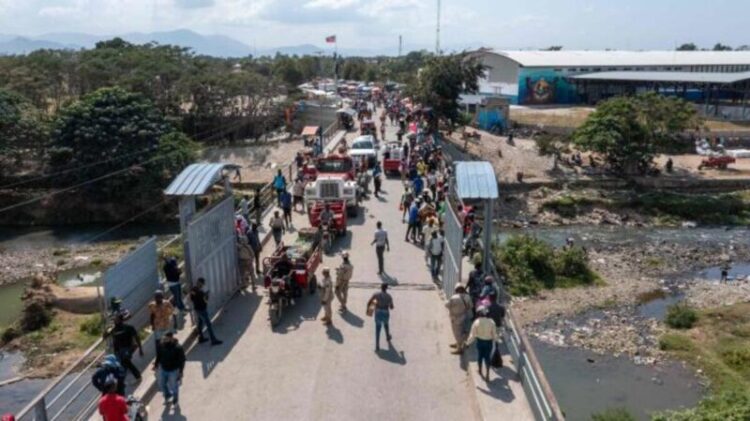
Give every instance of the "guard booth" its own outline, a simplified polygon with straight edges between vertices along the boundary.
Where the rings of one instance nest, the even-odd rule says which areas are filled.
[[[442,286],[446,296],[451,296],[456,285],[462,281],[462,274],[464,229],[463,224],[467,206],[482,212],[483,227],[482,234],[483,269],[484,273],[491,273],[492,257],[493,224],[494,208],[495,202],[498,197],[498,187],[494,170],[489,162],[479,161],[459,161],[454,163],[454,177],[450,180],[446,204],[446,212],[444,217],[445,233],[445,249]]]
[[[209,314],[213,313],[234,294],[239,285],[239,270],[237,254],[235,227],[234,198],[229,179],[240,167],[234,164],[220,163],[198,163],[187,166],[165,190],[165,195],[179,197],[179,210],[185,265],[185,275],[188,285],[192,286],[198,278],[204,278],[210,291]],[[208,204],[201,211],[197,209],[199,198],[207,200]]]

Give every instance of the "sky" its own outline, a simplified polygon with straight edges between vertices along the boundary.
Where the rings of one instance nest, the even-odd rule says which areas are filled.
[[[0,0],[0,34],[36,36],[48,33],[73,32],[100,35],[189,29],[204,34],[220,34],[230,36],[251,46],[261,48],[309,44],[324,45],[324,36],[337,34],[339,48],[392,48],[396,53],[399,35],[403,36],[404,50],[435,48],[436,0]],[[750,0],[442,0],[441,45],[445,51],[484,46],[502,49],[537,48],[560,45],[567,49],[671,49],[684,42],[693,42],[703,47],[710,47],[719,42],[735,46],[750,43],[750,30],[746,22],[750,12]]]

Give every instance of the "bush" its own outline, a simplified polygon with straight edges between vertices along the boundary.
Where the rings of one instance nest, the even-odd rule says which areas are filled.
[[[597,413],[593,414],[591,418],[592,421],[635,421],[635,417],[629,413],[626,409],[622,408],[616,408],[612,409],[608,409],[604,411]]]
[[[45,327],[51,322],[53,316],[52,312],[42,300],[36,299],[31,299],[26,302],[19,324],[21,328],[24,332],[31,332],[36,331]]]
[[[653,421],[693,421],[697,420],[704,421],[745,421],[750,420],[750,395],[745,391],[743,392],[726,392],[705,398],[694,408],[678,412],[674,411],[659,414],[653,417]]]
[[[531,236],[522,235],[512,237],[503,245],[497,248],[495,255],[496,263],[508,277],[510,293],[514,295],[533,295],[543,288],[568,287],[582,284],[587,285],[599,282],[599,276],[589,268],[586,253],[580,248],[576,247],[557,250],[543,241]]]
[[[692,220],[705,224],[743,224],[750,220],[750,205],[743,194],[738,193],[726,194],[685,194],[660,192],[643,194],[633,199],[631,205],[638,207],[650,214]]]
[[[690,339],[682,335],[678,334],[665,334],[660,338],[659,343],[659,348],[664,351],[690,351],[694,349],[694,346]]]
[[[21,335],[21,332],[17,331],[19,330],[13,326],[8,326],[3,332],[1,337],[0,338],[0,342],[3,344],[7,344]]]
[[[698,314],[691,306],[683,302],[674,304],[668,307],[667,313],[665,321],[668,326],[675,329],[691,329],[698,319]]]
[[[101,336],[103,332],[104,317],[100,314],[96,314],[88,317],[81,322],[79,326],[79,331],[90,336]]]

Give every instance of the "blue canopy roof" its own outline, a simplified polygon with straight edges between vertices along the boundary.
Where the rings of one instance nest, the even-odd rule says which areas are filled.
[[[204,194],[216,183],[221,179],[224,168],[234,169],[239,168],[237,165],[225,163],[197,163],[190,165],[183,170],[164,191],[165,195],[174,196],[195,196]]]
[[[472,161],[470,162],[457,162],[455,168],[456,191],[461,199],[498,199],[498,185],[494,170],[491,164],[485,161]]]

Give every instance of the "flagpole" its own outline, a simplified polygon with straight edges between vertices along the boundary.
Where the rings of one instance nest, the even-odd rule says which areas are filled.
[[[338,36],[334,35],[334,92],[337,96],[338,92],[338,71],[337,73],[338,68],[337,63],[338,59],[337,50],[337,37]]]

